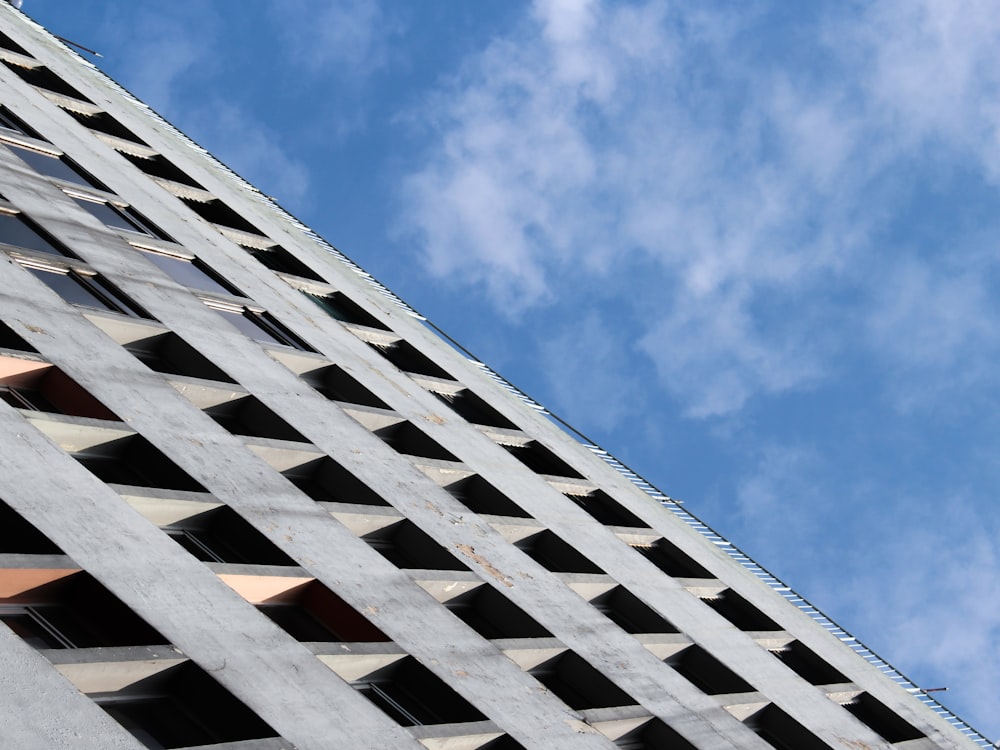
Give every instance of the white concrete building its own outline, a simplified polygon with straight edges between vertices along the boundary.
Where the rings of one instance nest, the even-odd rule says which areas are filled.
[[[564,427],[451,344],[377,282],[7,3],[0,6],[0,476],[0,747],[20,750],[212,747],[231,750],[364,748],[768,750],[956,749],[990,744],[683,509]]]

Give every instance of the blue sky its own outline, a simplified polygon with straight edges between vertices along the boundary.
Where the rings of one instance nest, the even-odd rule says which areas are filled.
[[[26,0],[24,11],[61,35],[102,51],[105,71],[331,241],[494,368],[709,522],[924,687],[948,687],[941,700],[988,735],[1000,738],[1000,558],[996,549],[1000,520],[994,497],[1000,480],[1000,296],[1000,15],[987,0],[780,3],[528,1],[268,0],[109,3],[96,0]]]

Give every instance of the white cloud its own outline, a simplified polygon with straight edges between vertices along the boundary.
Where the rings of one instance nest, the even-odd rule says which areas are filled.
[[[589,0],[538,0],[515,33],[494,41],[466,66],[456,83],[429,104],[425,116],[440,138],[403,183],[405,221],[432,275],[485,288],[499,309],[515,316],[533,306],[577,302],[573,287],[603,280],[619,294],[639,258],[660,280],[621,302],[642,308],[647,325],[630,333],[657,366],[662,384],[680,398],[691,417],[731,413],[755,396],[808,387],[828,376],[838,355],[864,337],[864,313],[848,320],[838,311],[842,295],[872,299],[874,255],[925,171],[939,169],[945,152],[974,172],[991,175],[1000,129],[988,102],[996,102],[1000,24],[985,4],[958,13],[952,4],[902,2],[806,22],[796,30],[805,41],[785,61],[767,58],[768,18],[657,2],[622,5]],[[936,256],[914,256],[912,262],[933,275]],[[975,331],[952,334],[963,345],[974,342]],[[955,316],[946,322],[961,328],[980,325]],[[886,305],[877,304],[870,314],[883,317]]]

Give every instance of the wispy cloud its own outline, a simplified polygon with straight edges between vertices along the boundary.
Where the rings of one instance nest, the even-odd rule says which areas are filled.
[[[387,65],[391,56],[391,39],[402,31],[402,23],[377,0],[344,0],[340,2],[318,4],[309,0],[283,0],[271,5],[271,14],[279,34],[285,54],[296,64],[312,74],[322,73],[340,78],[352,78],[359,84],[369,75]]]
[[[867,322],[840,314],[842,295],[870,297],[879,252],[908,253],[888,235],[900,213],[912,209],[914,184],[927,174],[943,182],[942,155],[991,180],[998,142],[995,103],[995,65],[985,64],[1000,38],[997,22],[931,2],[881,5],[861,15],[818,16],[804,21],[790,59],[769,59],[764,49],[770,18],[763,12],[739,14],[656,2],[626,5],[579,0],[539,0],[511,37],[497,39],[465,68],[454,85],[430,101],[426,115],[440,137],[403,183],[406,228],[416,240],[430,274],[482,287],[507,315],[572,298],[574,287],[601,279],[618,294],[639,261],[657,277],[624,304],[642,307],[647,323],[628,332],[657,366],[662,383],[680,399],[690,416],[729,414],[757,395],[810,387],[830,373],[838,356],[864,334]],[[915,256],[912,263],[929,267],[934,257]],[[793,305],[807,314],[783,315]]]

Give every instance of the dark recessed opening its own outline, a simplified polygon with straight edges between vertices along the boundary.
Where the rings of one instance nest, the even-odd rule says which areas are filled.
[[[135,155],[125,152],[118,152],[125,158],[146,174],[151,176],[163,178],[171,181],[199,189],[203,189],[201,185],[161,155],[157,154],[149,157]]]
[[[24,248],[51,255],[75,258],[78,257],[32,221],[22,214],[11,214],[1,213],[0,218],[0,242],[16,247]]]
[[[644,528],[648,525],[635,515],[623,507],[602,490],[595,490],[586,494],[571,494],[567,493],[567,497],[599,522],[606,525],[639,528]]]
[[[532,440],[526,443],[518,445],[506,444],[501,444],[509,453],[530,469],[538,474],[558,476],[582,479],[582,475],[575,470],[549,450],[536,441]]]
[[[89,113],[83,113],[70,109],[63,110],[80,123],[89,129],[145,146],[145,142],[111,116],[105,112]]]
[[[813,685],[821,685],[845,683],[849,681],[845,676],[818,656],[812,651],[798,641],[793,641],[780,649],[770,651],[798,675]]]
[[[87,391],[55,366],[0,355],[0,399],[17,408],[105,420],[118,420],[117,416]]]
[[[233,379],[174,332],[163,332],[127,343],[125,348],[151,369],[161,373],[179,375],[235,384]]]
[[[697,750],[696,746],[690,743],[659,719],[653,719],[640,727],[618,738],[614,743],[624,750]]]
[[[504,735],[478,747],[477,750],[526,750],[526,748],[508,735]]]
[[[673,655],[665,662],[706,694],[713,695],[753,692],[755,689],[747,682],[704,649],[696,645],[692,645]]]
[[[506,429],[517,429],[516,425],[478,396],[467,389],[463,389],[455,393],[441,393],[432,391],[438,398],[452,408],[456,413],[467,421],[475,424],[496,427]]]
[[[63,554],[62,550],[31,524],[4,502],[0,500],[0,553],[59,555]]]
[[[305,642],[386,642],[390,640],[384,633],[328,588],[316,580],[295,590],[291,598],[282,597],[282,602],[268,602],[257,605],[258,609],[297,640]]]
[[[297,566],[296,562],[281,550],[257,529],[229,507],[221,507],[192,517],[163,529],[170,537],[198,559],[207,562],[285,566]]]
[[[386,506],[390,504],[330,457],[321,457],[283,472],[284,476],[312,499],[319,502],[331,502],[378,506]]]
[[[148,748],[182,748],[276,737],[277,733],[264,721],[205,672],[192,663],[188,662],[159,673],[114,693],[96,693],[90,697]]]
[[[596,669],[575,653],[568,651],[530,670],[530,673],[565,703],[572,708],[578,710],[633,705],[637,702]]]
[[[198,201],[181,197],[181,199],[190,209],[209,222],[252,234],[264,236],[260,230],[235,211],[218,199],[214,199],[206,202]]]
[[[559,572],[603,574],[603,570],[579,551],[548,530],[544,530],[517,542],[516,546],[538,563],[550,571]]]
[[[411,657],[406,657],[393,664],[352,683],[355,688],[399,724],[406,726],[460,723],[483,721],[486,717],[445,683]]]
[[[730,589],[726,589],[717,596],[703,599],[709,606],[741,630],[746,631],[778,631],[783,630],[778,624],[742,597]]]
[[[0,322],[0,348],[4,348],[17,351],[26,352],[36,352],[37,350],[5,323]]]
[[[403,520],[361,537],[388,560],[401,569],[470,570],[467,566],[409,520]]]
[[[888,742],[893,744],[922,738],[924,734],[903,719],[882,703],[867,693],[862,693],[844,706],[848,711],[882,737]]]
[[[35,130],[7,108],[0,105],[0,127],[8,129],[38,140],[46,140]]]
[[[632,634],[647,633],[678,633],[678,629],[658,613],[621,585],[591,600],[590,603],[627,632]]]
[[[401,340],[390,344],[377,344],[368,342],[370,346],[402,371],[450,380],[455,380],[448,373],[410,344]]]
[[[76,89],[64,81],[49,69],[43,66],[31,67],[26,67],[4,60],[4,64],[28,84],[41,88],[88,103],[94,103]]]
[[[89,448],[71,455],[105,483],[200,492],[206,489],[144,438],[138,435],[132,435]]]
[[[331,365],[301,375],[303,380],[320,393],[331,400],[385,409],[389,408],[385,403],[337,365]]]
[[[15,42],[8,36],[6,34],[0,33],[0,47],[17,53],[27,57],[33,57],[30,53],[21,46]]]
[[[79,185],[105,191],[109,190],[106,186],[65,156],[60,157],[7,143],[7,146],[21,159],[39,174]]]
[[[319,275],[285,249],[279,246],[273,246],[265,250],[256,248],[244,247],[246,251],[268,268],[274,271],[316,281],[324,281]]]
[[[399,453],[406,455],[448,461],[459,461],[456,457],[410,422],[403,421],[375,430],[374,434]]]
[[[650,544],[642,545],[635,544],[631,546],[671,577],[687,578],[714,579],[713,575],[689,556],[665,539],[660,539]]]
[[[360,325],[381,330],[391,330],[359,305],[342,293],[336,292],[329,294],[316,294],[303,291],[303,294],[332,317],[342,322]]]
[[[532,516],[490,484],[479,475],[474,475],[448,485],[444,489],[473,512],[480,514],[525,518]]]
[[[32,646],[39,649],[60,648],[79,648],[158,645],[167,643],[166,639],[87,573],[79,572],[0,600],[0,619]],[[7,570],[0,575],[18,574],[17,570]]]
[[[748,726],[765,741],[779,750],[831,750],[828,745],[780,709],[772,704],[758,712],[744,722]]]
[[[246,396],[208,408],[204,411],[232,434],[290,441],[306,442],[304,437],[284,420],[253,396]]]
[[[445,602],[445,606],[485,639],[530,638],[544,638],[551,637],[551,633],[506,597],[488,585],[482,585],[473,590]]]

